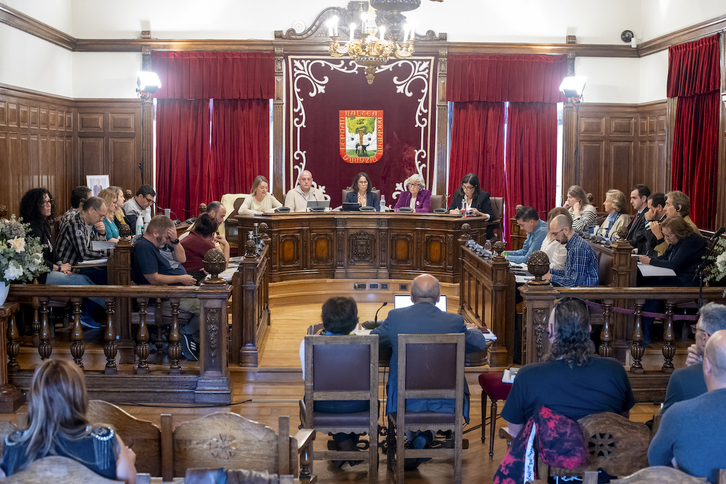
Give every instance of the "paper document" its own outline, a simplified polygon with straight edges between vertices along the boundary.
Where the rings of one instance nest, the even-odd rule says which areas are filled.
[[[103,265],[107,264],[108,260],[107,258],[103,258],[99,259],[93,259],[85,260],[77,262],[76,266],[88,266]]]
[[[115,248],[116,243],[115,242],[103,241],[92,241],[92,250],[97,251],[102,250],[106,250]]]
[[[519,371],[519,368],[507,368],[509,369],[505,369],[503,373],[502,382],[507,383],[513,383],[514,380],[518,371]]]
[[[515,280],[517,284],[525,284],[526,282],[534,279],[534,276],[530,275],[515,275]]]
[[[644,277],[673,277],[677,275],[672,269],[664,268],[638,263],[638,268],[641,273]]]
[[[492,332],[489,330],[487,330],[482,332],[485,338],[485,340],[490,341],[496,341],[497,339],[496,335]]]

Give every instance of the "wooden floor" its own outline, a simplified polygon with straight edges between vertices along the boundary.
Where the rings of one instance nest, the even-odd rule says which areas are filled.
[[[233,405],[225,407],[169,407],[135,405],[122,407],[134,416],[159,424],[161,413],[173,413],[175,425],[217,411],[232,411],[276,429],[278,415],[290,415],[293,429],[299,424],[298,401],[303,396],[304,388],[300,369],[299,346],[309,325],[320,322],[320,306],[329,294],[310,298],[304,303],[282,297],[274,298],[271,328],[260,362],[260,368],[253,370],[232,368],[234,386]],[[472,393],[470,424],[465,426],[464,437],[469,440],[469,449],[464,451],[463,470],[463,483],[490,483],[498,466],[507,448],[502,440],[496,439],[493,460],[488,457],[489,441],[481,443],[481,429],[474,429],[481,421],[480,387],[477,382],[477,375],[488,368],[467,369],[467,377]],[[361,465],[351,468],[347,465],[341,470],[334,469],[328,462],[316,461],[313,470],[320,483],[368,482],[367,466]],[[412,483],[439,483],[452,481],[452,468],[448,461],[439,459],[423,464],[418,470],[406,472],[406,481]],[[657,407],[649,403],[639,403],[631,412],[630,420],[643,422],[651,418]],[[38,363],[37,350],[23,346],[19,360],[22,368],[28,368]],[[84,361],[88,370],[103,363],[102,351],[89,345]],[[358,305],[360,321],[371,319],[381,303],[360,301]],[[393,475],[386,471],[385,456],[382,454],[379,469],[379,482],[393,482]],[[328,436],[318,436],[315,447],[324,450]],[[68,350],[59,346],[52,357],[68,357]],[[380,310],[379,319],[383,319],[392,305]],[[15,415],[0,415],[0,417],[15,420]],[[86,340],[93,339],[93,333],[87,331]],[[456,308],[450,302],[449,311]],[[24,405],[19,411],[27,411]]]

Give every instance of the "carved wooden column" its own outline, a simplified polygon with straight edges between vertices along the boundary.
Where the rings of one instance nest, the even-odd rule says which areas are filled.
[[[14,313],[18,311],[21,306],[16,302],[5,302],[0,308],[0,413],[8,414],[13,413],[24,403],[25,399],[22,393],[13,385],[9,383],[8,372],[8,347],[7,343],[8,333],[8,323],[14,321]]]
[[[613,264],[612,269],[614,286],[623,288],[636,286],[636,273],[637,269],[636,262],[638,260],[631,256],[633,247],[628,242],[626,237],[622,237],[616,243],[611,246],[613,250]],[[615,313],[612,318],[611,334],[612,338],[611,342],[612,356],[624,363],[628,349],[627,340],[633,336],[628,333],[628,328],[632,328],[634,319],[632,315],[628,315],[620,313]],[[619,299],[614,301],[614,307],[630,308],[630,302],[625,299]]]
[[[107,362],[105,366],[104,373],[107,375],[113,375],[117,374],[116,358],[118,349],[117,346],[116,317],[115,298],[106,298],[107,314],[107,323],[104,332],[104,337],[105,343],[104,348],[104,352]]]
[[[139,164],[142,184],[153,184],[153,178],[154,160],[152,147],[153,139],[153,102],[150,100],[143,103],[141,113],[142,121],[141,125],[143,130],[141,146],[141,159]],[[141,69],[150,71],[152,70],[151,45],[142,45],[142,64]],[[142,31],[141,39],[151,39],[150,31]]]
[[[136,353],[139,359],[138,365],[134,369],[135,374],[145,374],[149,372],[148,359],[150,352],[150,346],[148,342],[149,338],[149,333],[147,323],[148,298],[138,298],[139,310],[139,326],[137,332],[137,340]]]
[[[117,345],[120,364],[134,364],[134,347],[133,334],[131,324],[132,302],[131,298],[115,298],[115,308],[114,323],[116,327],[115,331],[118,336]],[[129,286],[132,284],[131,264],[131,256],[132,246],[130,237],[120,237],[115,247],[113,256],[114,262],[114,267],[113,274],[109,274],[111,284]]]
[[[73,322],[71,338],[72,342],[70,349],[71,354],[73,357],[74,361],[80,368],[84,367],[82,360],[85,350],[85,345],[83,339],[83,331],[81,323],[81,308],[83,300],[82,298],[70,298],[73,305]]]
[[[664,359],[664,363],[661,370],[665,373],[672,373],[674,370],[674,366],[672,362],[676,352],[676,348],[674,342],[675,338],[673,328],[673,309],[675,306],[675,302],[666,301],[665,305],[666,307],[663,334],[664,343],[662,348],[662,352]]]
[[[462,233],[458,240],[459,245],[460,263],[459,265],[460,269],[460,277],[459,286],[460,284],[459,297],[460,305],[459,310],[459,314],[464,314],[465,302],[469,300],[469,298],[465,297],[467,288],[467,283],[468,275],[464,270],[464,259],[465,257],[463,247],[470,239],[469,232],[470,226],[467,222],[461,225]]]
[[[632,361],[630,371],[631,373],[640,374],[644,373],[644,369],[642,366],[642,358],[645,352],[645,348],[643,344],[642,319],[642,310],[645,300],[643,299],[637,299],[635,302],[635,319],[631,350]]]
[[[515,314],[513,310],[514,306],[516,285],[513,280],[513,275],[509,269],[509,263],[502,253],[506,245],[503,241],[494,243],[495,254],[491,262],[492,270],[491,320],[492,326],[491,330],[497,336],[497,340],[491,346],[489,352],[490,366],[501,367],[512,363],[514,344],[514,332]],[[482,304],[486,303],[482,292]]]
[[[522,354],[524,359],[523,364],[540,362],[549,350],[548,323],[549,316],[554,306],[554,301],[560,295],[549,282],[539,283],[531,281],[519,288],[524,300],[523,329],[523,349]]]
[[[447,192],[446,182],[448,167],[448,123],[449,112],[448,103],[446,98],[447,80],[447,64],[448,48],[439,48],[438,67],[437,89],[436,148],[436,184],[433,193],[446,196]],[[445,197],[444,202],[448,208],[448,201]]]
[[[51,329],[49,325],[48,316],[49,312],[48,305],[48,297],[43,298],[39,298],[40,304],[40,327],[39,338],[40,342],[38,348],[39,354],[42,360],[49,358],[52,352],[51,335]]]
[[[275,61],[275,97],[273,101],[273,171],[271,174],[274,196],[279,200],[284,200],[285,188],[289,189],[293,187],[284,187],[284,161],[283,157],[284,149],[284,138],[283,134],[284,124],[284,59],[282,47],[275,47],[274,51]]]
[[[268,260],[269,249],[266,247],[259,258],[254,255],[246,255],[240,264],[234,289],[233,304],[241,304],[241,310],[234,313],[241,315],[241,320],[234,320],[232,327],[232,341],[230,347],[231,353],[238,353],[230,357],[242,367],[258,367],[261,344],[267,329],[269,318],[269,310],[265,307],[259,309],[260,299],[260,291],[264,290],[264,272],[269,271]]]

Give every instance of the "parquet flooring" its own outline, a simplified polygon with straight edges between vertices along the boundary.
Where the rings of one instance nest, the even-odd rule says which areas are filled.
[[[258,370],[231,368],[234,385],[233,405],[228,407],[164,406],[131,405],[122,407],[134,416],[159,424],[161,413],[172,413],[175,425],[217,411],[232,411],[265,424],[277,430],[279,415],[290,415],[292,429],[299,425],[298,400],[303,396],[304,387],[300,371],[299,346],[308,326],[320,322],[320,305],[330,294],[313,297],[303,304],[284,304],[284,298],[278,298],[272,308],[272,321]],[[464,435],[469,441],[469,448],[463,452],[463,483],[490,483],[506,449],[504,441],[496,438],[493,459],[488,458],[489,441],[481,443],[481,429],[472,429],[481,423],[480,389],[476,379],[479,373],[488,368],[467,370],[467,376],[472,394],[470,424],[465,427]],[[316,460],[313,470],[320,483],[368,482],[367,466],[362,465],[351,468],[347,465],[341,470],[334,469],[330,463]],[[418,470],[406,472],[406,482],[417,484],[451,482],[452,468],[447,460],[435,459],[424,464]],[[100,368],[104,359],[100,348],[89,343],[84,360],[87,369]],[[650,403],[640,403],[631,411],[630,420],[643,422],[651,418],[656,408]],[[380,302],[358,302],[360,321],[371,320]],[[23,346],[20,361],[21,367],[28,368],[38,363],[37,350]],[[386,471],[385,456],[381,455],[379,470],[379,483],[394,483],[393,475]],[[53,357],[69,358],[68,350],[61,342],[54,350]],[[328,436],[320,435],[314,444],[321,449],[325,449]],[[379,319],[383,319],[393,305],[389,304],[379,312]],[[86,341],[98,340],[90,330],[86,335]],[[15,415],[0,415],[0,417],[15,420]],[[19,411],[28,411],[24,405]]]

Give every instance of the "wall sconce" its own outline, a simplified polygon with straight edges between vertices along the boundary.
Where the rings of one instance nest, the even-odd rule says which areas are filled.
[[[139,71],[137,74],[137,87],[136,91],[139,98],[144,102],[148,100],[152,94],[156,92],[161,85],[160,79],[156,73],[151,71]]]
[[[579,186],[579,107],[583,99],[583,93],[586,83],[587,78],[584,76],[569,76],[564,78],[560,86],[560,90],[572,103],[575,107],[576,111],[576,122],[575,133],[576,141],[574,155],[574,184]]]

